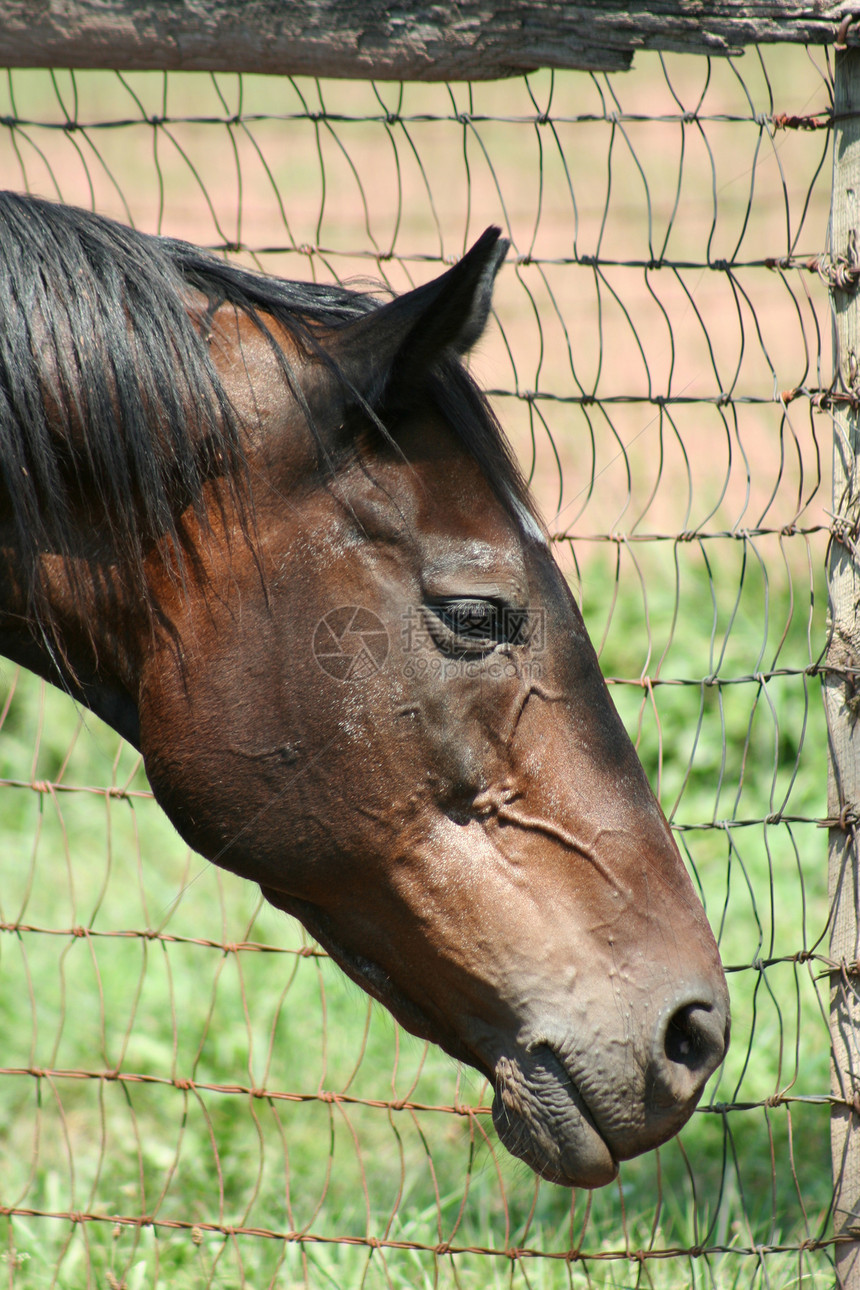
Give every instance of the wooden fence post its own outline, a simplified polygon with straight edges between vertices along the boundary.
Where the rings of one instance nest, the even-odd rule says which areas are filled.
[[[829,598],[828,668],[824,688],[829,747],[828,814],[836,823],[829,832],[829,885],[831,908],[831,985],[831,1137],[834,1183],[834,1229],[838,1285],[844,1290],[860,1290],[860,975],[860,857],[857,852],[860,811],[860,680],[852,674],[860,665],[860,484],[857,473],[860,448],[860,255],[860,53],[847,49],[836,56],[833,180],[830,239],[835,381],[833,389],[834,465],[833,494],[834,531],[828,564]]]

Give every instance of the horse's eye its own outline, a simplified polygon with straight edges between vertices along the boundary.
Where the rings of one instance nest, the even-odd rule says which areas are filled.
[[[523,633],[521,620],[525,611],[517,611],[494,600],[477,597],[452,597],[428,604],[427,624],[432,637],[440,649],[455,653],[486,653],[503,644],[524,644],[528,636]]]
[[[458,637],[465,640],[485,644],[489,642],[496,643],[500,641],[501,614],[499,606],[492,601],[480,599],[460,599],[449,601],[433,606],[434,611],[450,631]]]

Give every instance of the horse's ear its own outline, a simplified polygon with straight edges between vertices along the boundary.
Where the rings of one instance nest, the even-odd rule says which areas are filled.
[[[509,247],[499,228],[490,227],[455,266],[430,282],[392,300],[341,330],[330,351],[347,381],[371,407],[378,408],[385,403],[407,401],[420,390],[430,369],[448,353],[464,354],[474,345],[484,330],[490,310],[494,280]]]

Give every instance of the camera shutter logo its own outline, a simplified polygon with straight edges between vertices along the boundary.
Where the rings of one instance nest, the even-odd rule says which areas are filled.
[[[330,676],[339,681],[363,681],[378,673],[385,663],[389,650],[389,639],[387,631],[381,619],[371,611],[359,606],[342,606],[327,613],[317,624],[313,639],[313,652],[319,666]]]

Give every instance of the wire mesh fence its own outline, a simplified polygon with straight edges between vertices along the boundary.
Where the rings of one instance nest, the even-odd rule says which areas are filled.
[[[831,1284],[825,738],[818,666],[825,639],[824,561],[830,530],[830,328],[826,285],[832,71],[824,52],[783,49],[738,61],[646,56],[629,75],[537,74],[515,82],[447,86],[296,82],[251,76],[9,72],[0,90],[0,177],[4,186],[56,196],[288,277],[381,280],[395,291],[432,277],[490,223],[501,223],[513,246],[496,291],[496,326],[472,361],[528,471],[619,706],[696,879],[729,970],[734,1021],[732,1052],[679,1140],[623,1167],[617,1183],[599,1193],[569,1192],[535,1180],[495,1145],[485,1083],[402,1032],[350,985],[306,935],[239,881],[186,852],[150,797],[136,753],[58,693],[0,664],[0,1230],[9,1285],[140,1286],[822,1286]]]

